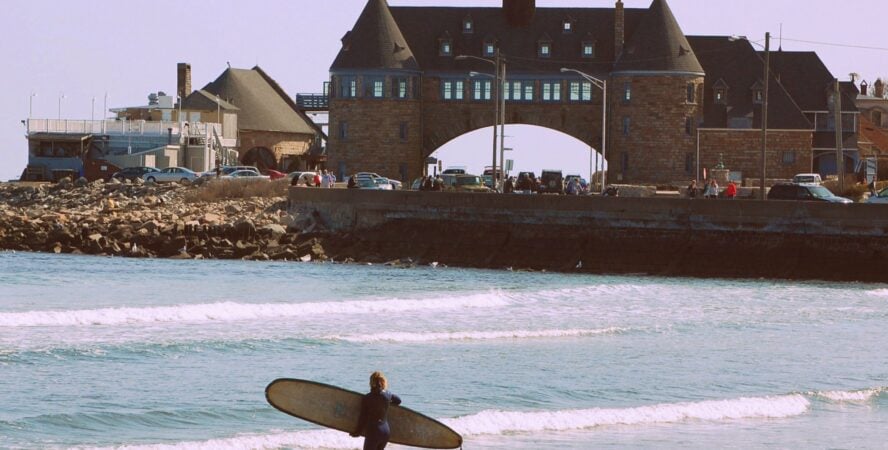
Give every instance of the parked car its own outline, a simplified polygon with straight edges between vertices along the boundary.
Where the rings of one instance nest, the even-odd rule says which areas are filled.
[[[876,195],[870,197],[865,203],[872,204],[888,204],[888,188],[885,188],[877,193]]]
[[[538,188],[538,182],[534,173],[532,172],[519,172],[515,185],[515,191],[536,192]]]
[[[234,172],[241,170],[251,170],[259,173],[259,169],[254,166],[242,166],[238,165],[236,166],[221,166],[219,174],[220,177],[224,177],[228,176]],[[208,171],[201,173],[200,176],[202,178],[216,177],[216,170],[215,168]]]
[[[482,178],[475,175],[455,175],[453,184],[449,189],[459,192],[490,193],[495,191],[484,185]]]
[[[268,169],[260,173],[263,175],[268,176],[270,180],[276,180],[281,179],[287,177],[287,174],[276,170],[270,169]]]
[[[579,180],[580,186],[583,190],[584,191],[588,191],[588,182],[583,178],[579,175],[568,175],[564,177],[564,181],[565,187],[575,178]]]
[[[802,174],[798,174],[793,177],[793,183],[798,184],[809,184],[820,185],[822,184],[822,180],[820,175],[815,173],[804,173]]]
[[[269,176],[260,174],[258,171],[250,170],[239,170],[231,173],[225,178],[228,179],[243,181],[256,180],[270,180]]]
[[[448,168],[442,172],[442,175],[464,175],[467,173],[466,172],[465,168]]]
[[[812,184],[785,183],[772,186],[768,194],[768,199],[773,200],[815,201],[846,204],[853,203],[850,199],[839,197],[835,195],[825,187]]]
[[[538,191],[540,193],[551,193],[560,195],[564,194],[564,179],[561,171],[551,170],[544,170],[541,175]]]
[[[308,171],[296,171],[288,174],[287,177],[291,180],[290,184],[292,186],[303,185],[301,186],[309,185],[313,185],[313,181],[316,174],[316,172]]]
[[[135,167],[131,167],[125,168],[113,174],[111,177],[120,181],[128,180],[133,181],[138,178],[142,178],[142,176],[148,173],[153,173],[158,172],[161,170],[154,167],[140,166]]]
[[[189,183],[199,178],[198,174],[191,170],[183,167],[169,167],[156,172],[150,172],[141,176],[146,181],[160,183],[174,182],[185,183]]]
[[[368,178],[381,190],[393,190],[393,186],[388,178],[382,177],[377,178]],[[363,179],[368,179],[367,177]]]

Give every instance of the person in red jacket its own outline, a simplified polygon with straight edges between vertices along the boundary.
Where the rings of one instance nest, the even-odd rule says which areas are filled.
[[[316,187],[321,187],[321,176],[320,172],[316,172],[313,180],[315,188]]]
[[[725,197],[731,199],[735,198],[737,194],[737,188],[734,182],[732,180],[728,185],[725,190]]]

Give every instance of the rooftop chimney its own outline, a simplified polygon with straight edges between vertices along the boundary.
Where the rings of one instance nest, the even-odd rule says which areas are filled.
[[[503,0],[503,12],[510,26],[517,27],[524,27],[530,25],[533,19],[535,12],[535,0]]]
[[[191,77],[191,66],[187,63],[178,63],[177,68],[177,96],[183,100],[192,92]]]
[[[860,92],[862,96],[867,96],[868,94],[868,83],[864,80],[863,80],[860,85]]]
[[[878,98],[884,98],[884,84],[881,78],[878,78],[874,84],[874,96]]]
[[[625,36],[625,17],[624,6],[621,0],[617,0],[615,7],[615,41],[615,58],[619,58],[623,52]]]

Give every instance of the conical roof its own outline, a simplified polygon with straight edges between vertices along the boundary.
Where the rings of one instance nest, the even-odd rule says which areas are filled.
[[[343,39],[343,46],[330,70],[357,69],[418,69],[418,64],[403,35],[392,15],[386,0],[369,0],[351,32]]]
[[[638,27],[624,48],[624,51],[615,65],[614,72],[673,72],[703,74],[704,70],[694,54],[693,50],[675,18],[666,0],[654,0]]]

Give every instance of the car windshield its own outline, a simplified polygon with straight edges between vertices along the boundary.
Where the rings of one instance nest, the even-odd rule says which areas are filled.
[[[809,192],[816,198],[829,198],[835,196],[828,189],[821,186],[809,187]]]
[[[358,178],[356,181],[358,186],[363,188],[366,187],[373,187],[375,188],[377,186],[373,179],[367,178]]]
[[[888,197],[888,188],[886,188],[884,189],[878,193],[878,197]]]
[[[466,176],[464,177],[458,177],[456,180],[456,185],[461,186],[473,186],[482,185],[481,178],[476,176]]]
[[[378,185],[382,185],[390,183],[390,182],[391,181],[386,178],[376,178],[372,180]]]

